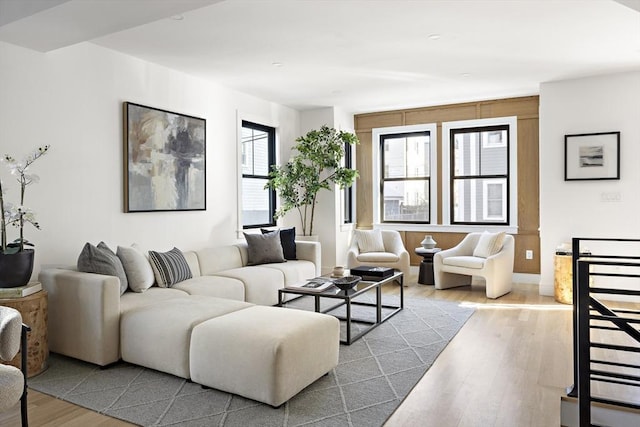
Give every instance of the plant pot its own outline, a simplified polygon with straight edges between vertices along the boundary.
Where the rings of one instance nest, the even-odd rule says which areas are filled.
[[[295,238],[295,240],[303,241],[318,242],[319,240],[319,236],[317,235],[310,235],[312,236],[304,235],[296,235]]]
[[[0,253],[0,288],[7,288],[23,286],[27,284],[31,277],[33,269],[35,251],[32,249],[25,249],[24,251],[11,254]]]

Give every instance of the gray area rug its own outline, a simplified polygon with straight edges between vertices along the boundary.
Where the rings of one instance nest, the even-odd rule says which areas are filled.
[[[51,353],[49,370],[29,380],[30,388],[110,416],[143,426],[283,426],[381,426],[398,406],[433,363],[439,354],[472,314],[474,309],[462,307],[453,302],[430,299],[405,299],[405,309],[351,345],[341,345],[339,363],[337,367],[278,408],[217,390],[207,389],[181,378],[122,362],[105,369],[80,361]],[[292,303],[299,306],[311,305],[311,298],[305,298]],[[397,297],[384,296],[384,303],[397,303]],[[354,315],[364,317],[370,315],[370,308]]]

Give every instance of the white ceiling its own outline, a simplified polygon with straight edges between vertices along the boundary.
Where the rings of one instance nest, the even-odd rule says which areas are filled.
[[[45,52],[87,41],[178,70],[269,100],[300,109],[338,105],[351,113],[536,94],[541,82],[631,70],[640,70],[640,0],[421,0],[0,0],[0,40]]]

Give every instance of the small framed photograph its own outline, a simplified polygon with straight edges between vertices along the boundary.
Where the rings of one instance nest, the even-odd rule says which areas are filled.
[[[565,135],[565,181],[582,180],[620,180],[620,132],[604,132],[601,133]]]

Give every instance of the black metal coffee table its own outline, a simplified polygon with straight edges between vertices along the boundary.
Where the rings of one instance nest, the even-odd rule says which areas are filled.
[[[378,281],[361,281],[352,289],[348,291],[343,291],[334,286],[328,288],[321,292],[317,292],[298,289],[283,288],[278,290],[278,306],[284,306],[288,303],[304,296],[314,297],[314,308],[316,312],[330,314],[346,322],[346,340],[341,340],[340,343],[349,345],[403,309],[404,304],[403,297],[403,273],[396,271],[393,275]],[[382,286],[393,281],[399,281],[399,287],[400,305],[382,304]],[[351,313],[352,305],[362,306],[375,308],[376,321],[354,318]],[[375,303],[353,300],[357,297],[375,289]],[[321,298],[339,299],[343,301],[321,310],[320,302]],[[355,334],[352,333],[352,323],[368,324],[369,326]],[[345,305],[346,315],[344,316],[330,313]],[[283,299],[286,294],[297,295],[297,297],[286,301]],[[392,311],[383,316],[382,309],[391,309]]]

